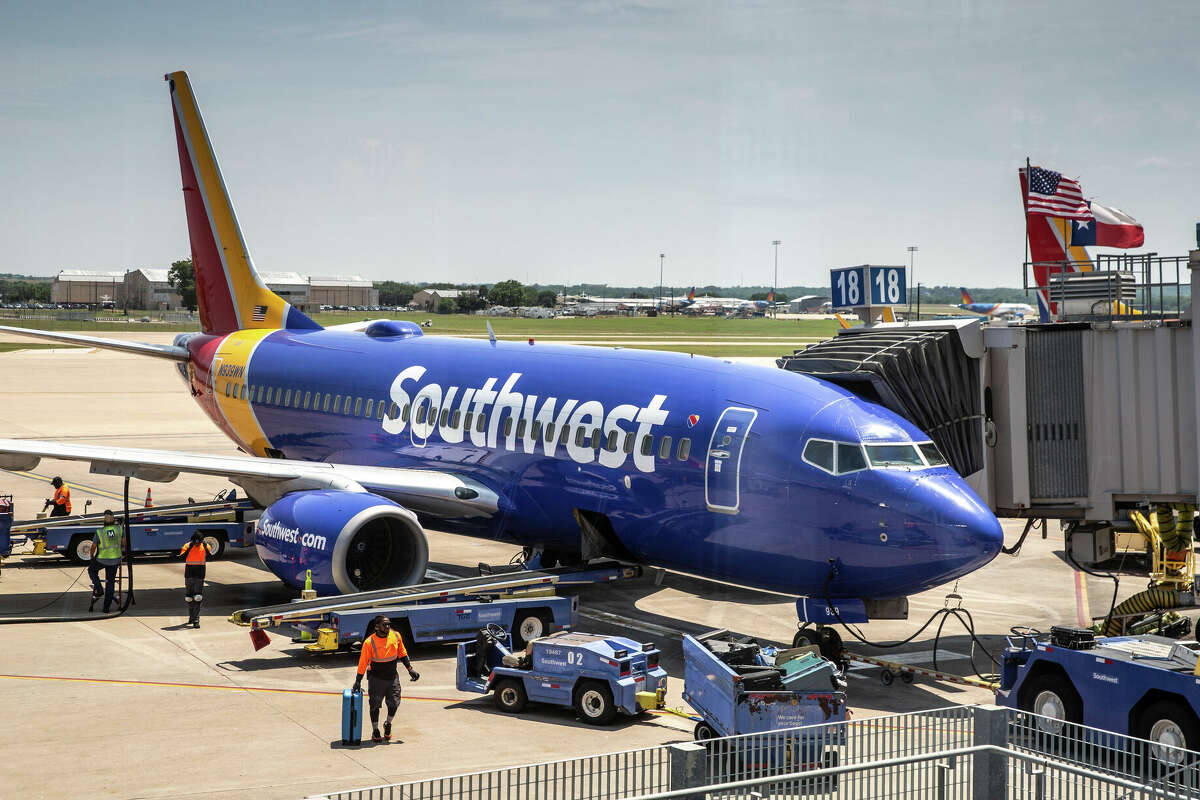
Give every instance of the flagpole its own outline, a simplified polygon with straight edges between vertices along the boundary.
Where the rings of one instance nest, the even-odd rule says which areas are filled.
[[[1024,280],[1027,288],[1028,278],[1028,264],[1030,256],[1029,241],[1029,225],[1028,204],[1031,176],[1031,166],[1029,157],[1027,155],[1024,188],[1025,188],[1023,209],[1025,225],[1025,256],[1023,268],[1024,276]],[[1036,279],[1036,270],[1035,272],[1035,281]]]

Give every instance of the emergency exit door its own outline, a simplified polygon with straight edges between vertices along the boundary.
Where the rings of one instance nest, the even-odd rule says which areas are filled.
[[[705,473],[705,496],[708,510],[721,513],[735,514],[739,512],[740,498],[740,463],[746,439],[757,416],[757,411],[745,408],[729,407],[723,412],[711,436],[707,454]]]

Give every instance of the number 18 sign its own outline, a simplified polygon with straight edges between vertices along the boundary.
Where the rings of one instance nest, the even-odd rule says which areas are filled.
[[[881,266],[864,265],[831,270],[832,304],[834,308],[845,308],[869,306],[902,305],[907,303],[906,292],[906,269],[902,266]]]

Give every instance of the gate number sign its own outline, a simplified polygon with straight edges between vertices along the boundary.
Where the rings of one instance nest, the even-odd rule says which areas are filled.
[[[832,304],[835,308],[846,308],[868,306],[903,305],[907,303],[906,290],[906,268],[902,266],[876,266],[865,265],[831,270]]]

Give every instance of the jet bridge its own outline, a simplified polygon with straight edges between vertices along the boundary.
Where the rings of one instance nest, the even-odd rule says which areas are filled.
[[[778,359],[778,366],[828,380],[896,412],[924,430],[999,517],[1058,519],[1089,535],[1086,550],[1074,551],[1080,561],[1097,561],[1112,556],[1113,526],[1132,529],[1128,512],[1157,503],[1197,504],[1200,476],[1197,406],[1200,378],[1196,363],[1200,348],[1190,314],[1190,298],[1200,284],[1200,249],[1186,259],[1142,257],[1141,276],[1157,271],[1157,278],[1131,284],[1128,277],[1087,281],[1110,293],[1119,286],[1120,297],[1059,305],[1063,321],[1040,324],[1010,324],[978,318],[862,326],[841,331],[837,337]],[[1161,276],[1173,266],[1184,273],[1176,286]]]

